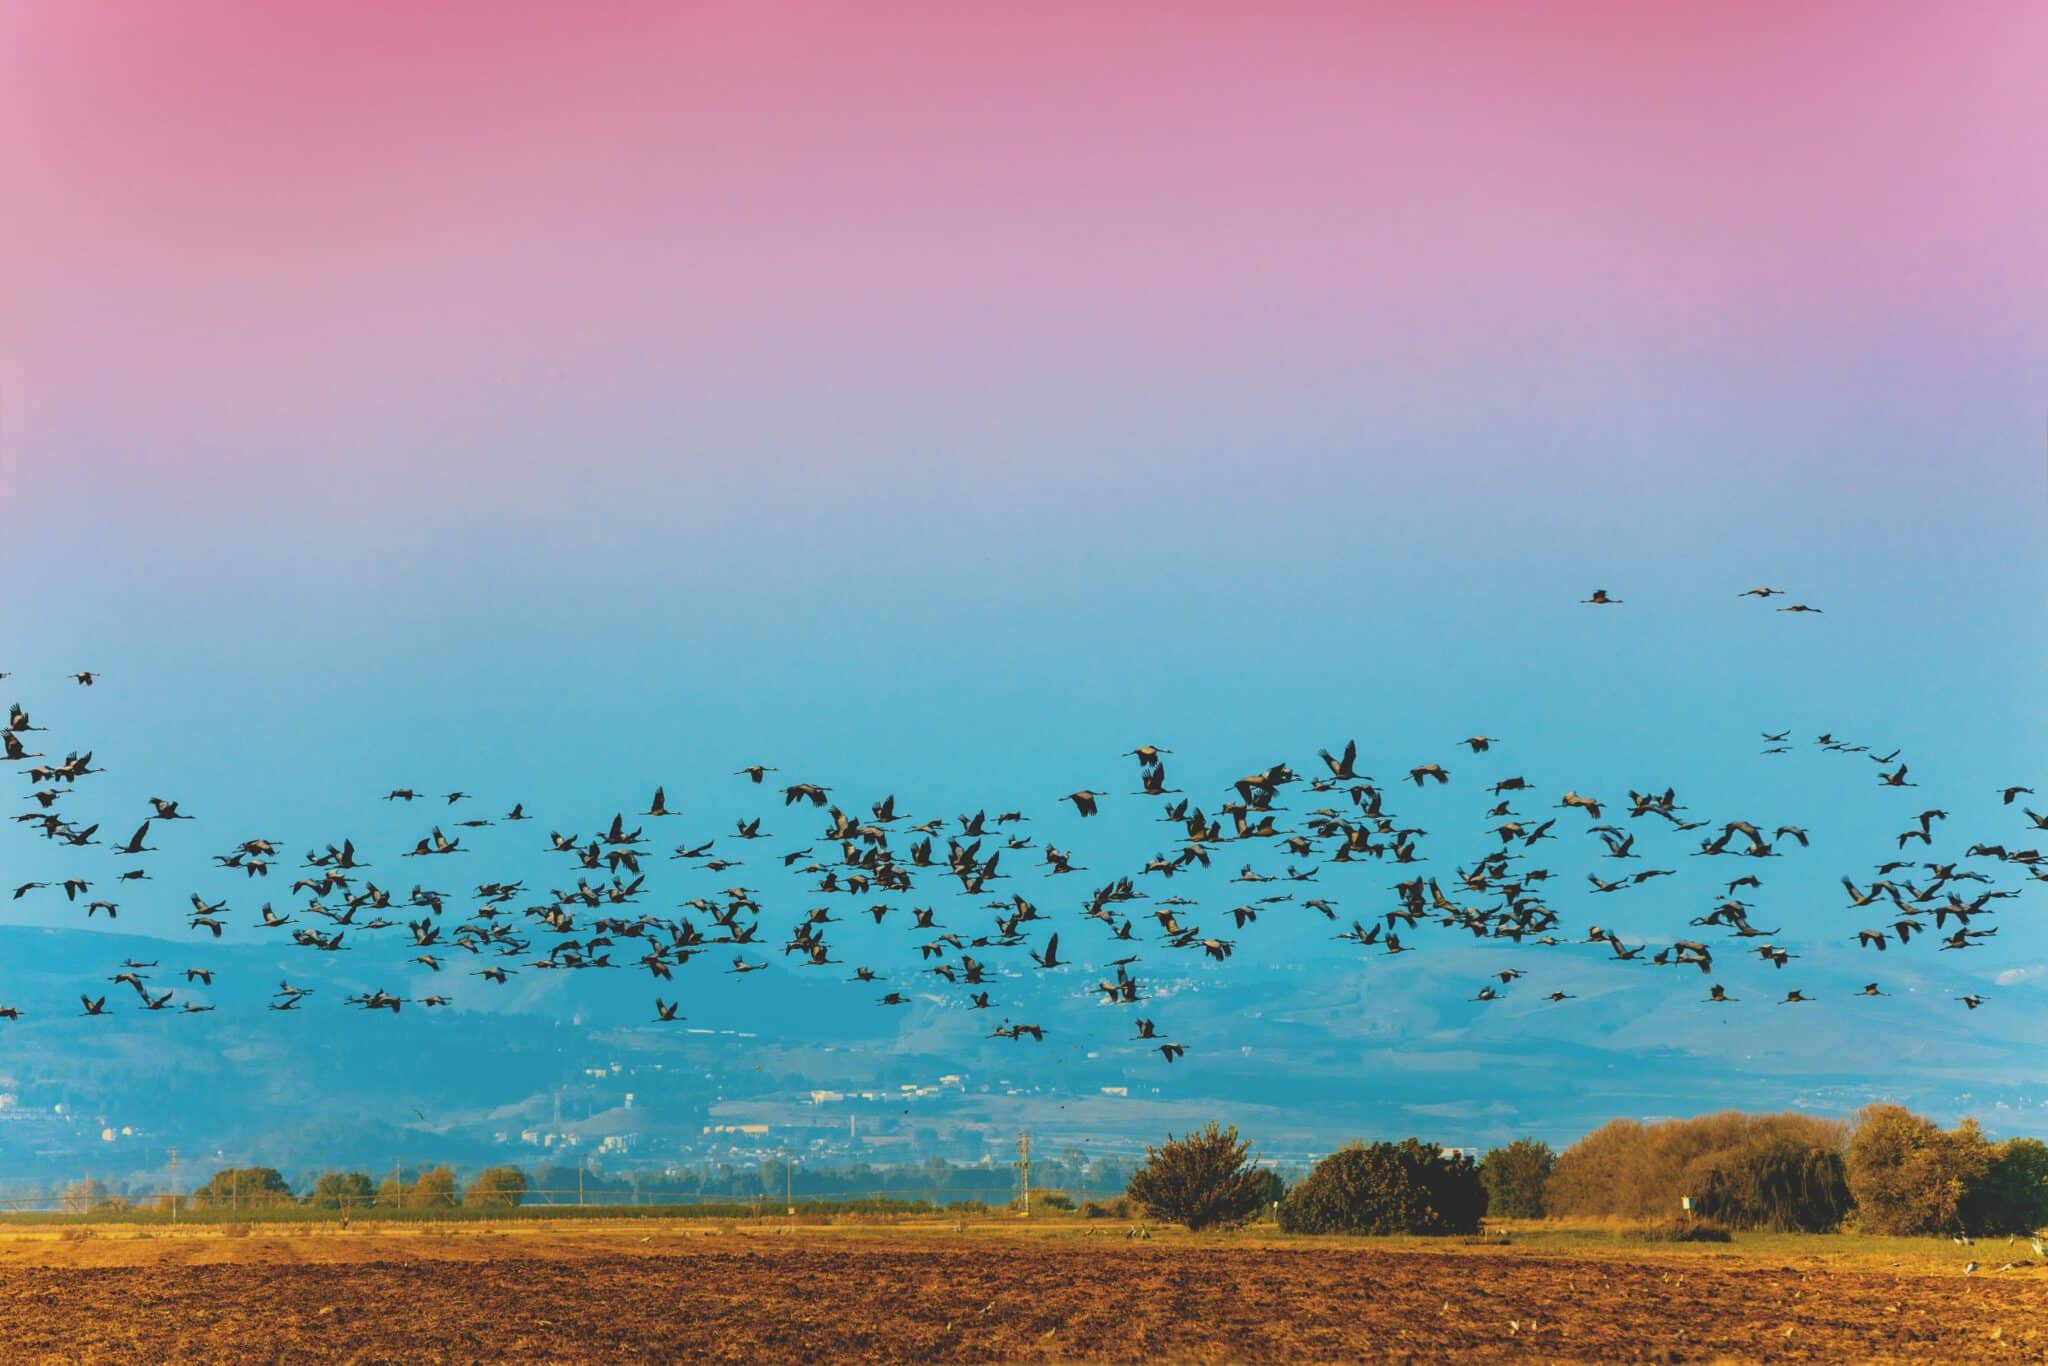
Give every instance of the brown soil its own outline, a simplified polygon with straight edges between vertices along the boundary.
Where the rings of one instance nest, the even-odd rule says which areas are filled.
[[[1805,1265],[1691,1254],[1536,1254],[1486,1247],[1427,1248],[1220,1240],[1128,1241],[1119,1236],[1041,1238],[920,1231],[875,1234],[638,1226],[619,1230],[260,1230],[242,1239],[206,1232],[151,1237],[105,1232],[77,1242],[45,1236],[0,1239],[0,1359],[7,1361],[274,1361],[435,1362],[644,1360],[1079,1361],[2041,1361],[2048,1358],[2048,1267],[1976,1274],[1806,1260]]]

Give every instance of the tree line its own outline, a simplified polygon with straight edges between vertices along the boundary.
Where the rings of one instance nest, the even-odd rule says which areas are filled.
[[[593,1205],[746,1204],[794,1198],[807,1204],[865,1202],[1003,1205],[1016,1191],[1019,1175],[1010,1164],[958,1164],[936,1156],[918,1163],[817,1165],[773,1155],[748,1164],[717,1163],[660,1171],[600,1171],[595,1164],[490,1167],[465,1183],[452,1166],[406,1167],[398,1175],[346,1169],[302,1174],[295,1183],[274,1166],[220,1168],[202,1185],[178,1195],[179,1208],[449,1208],[481,1204],[574,1204],[580,1200]],[[1032,1184],[1059,1202],[1063,1196],[1116,1195],[1129,1181],[1131,1162],[1070,1149],[1033,1157]],[[17,1188],[7,1203],[19,1207],[51,1205],[69,1213],[169,1207],[161,1188],[92,1178],[61,1187]]]
[[[2048,1144],[2024,1137],[1993,1144],[1973,1119],[1948,1130],[1897,1105],[1873,1105],[1847,1123],[1804,1115],[1727,1113],[1657,1123],[1613,1120],[1557,1154],[1539,1140],[1521,1138],[1477,1159],[1418,1140],[1350,1144],[1324,1158],[1290,1186],[1257,1164],[1247,1140],[1217,1124],[1151,1149],[1126,1194],[1155,1217],[1198,1229],[1244,1222],[1270,1209],[1282,1230],[1308,1233],[1453,1234],[1478,1232],[1482,1219],[1561,1217],[1704,1221],[1704,1226],[1749,1230],[1969,1236],[2031,1233],[2048,1225]]]
[[[1524,1186],[1517,1198],[1540,1200],[1540,1212],[1555,1215],[1645,1217],[1672,1214],[1680,1197],[1690,1198],[1695,1213],[1739,1229],[1818,1232],[1841,1228],[1886,1235],[2030,1233],[2048,1223],[2048,1145],[2028,1136],[1993,1144],[1973,1119],[1948,1130],[1895,1104],[1867,1106],[1849,1123],[1796,1114],[1753,1115],[1729,1113],[1649,1124],[1613,1120],[1561,1153],[1536,1194]]]
[[[179,1210],[255,1210],[291,1207],[342,1210],[508,1207],[520,1204],[529,1190],[526,1174],[514,1165],[485,1168],[465,1185],[450,1166],[444,1164],[418,1171],[409,1181],[397,1173],[377,1181],[363,1171],[334,1171],[321,1174],[302,1197],[276,1168],[261,1165],[218,1169],[203,1185],[174,1197]],[[57,1202],[65,1213],[105,1212],[139,1207],[133,1197],[112,1191],[93,1178],[69,1186]],[[145,1208],[169,1208],[173,1196],[149,1196]]]
[[[1071,1209],[1074,1193],[1124,1191],[1113,1205],[1091,1200],[1080,1208],[1093,1215],[1142,1209],[1162,1220],[1204,1229],[1269,1216],[1291,1233],[1476,1233],[1483,1218],[1697,1219],[1732,1229],[1821,1232],[1840,1229],[1890,1235],[2028,1233],[2048,1225],[2048,1145],[2029,1137],[1991,1143],[1973,1119],[1948,1130],[1897,1105],[1874,1105],[1847,1122],[1799,1114],[1726,1113],[1660,1122],[1611,1121],[1558,1153],[1539,1140],[1519,1139],[1474,1158],[1421,1141],[1351,1143],[1289,1179],[1261,1162],[1233,1127],[1214,1125],[1150,1149],[1135,1171],[1073,1152],[1033,1165],[1038,1209]],[[464,1181],[446,1164],[376,1178],[364,1171],[321,1172],[301,1192],[270,1166],[225,1167],[177,1202],[183,1209],[474,1210],[560,1202],[576,1191],[593,1204],[776,1200],[897,1203],[891,1193],[948,1206],[1005,1194],[1015,1175],[1004,1168],[953,1165],[938,1157],[914,1166],[791,1167],[786,1158],[768,1158],[754,1168],[608,1177],[577,1168],[493,1166]],[[88,1180],[66,1190],[58,1203],[66,1214],[135,1208],[134,1200]]]

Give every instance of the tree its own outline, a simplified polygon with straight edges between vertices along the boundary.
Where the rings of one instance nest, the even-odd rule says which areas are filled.
[[[105,1185],[96,1178],[87,1178],[68,1186],[62,1198],[63,1210],[68,1213],[84,1213],[110,1203],[110,1197]]]
[[[578,1185],[576,1168],[549,1163],[536,1169],[527,1189],[542,1204],[574,1203]]]
[[[370,1177],[364,1172],[339,1172],[331,1171],[321,1175],[316,1182],[308,1203],[313,1207],[345,1210],[365,1208],[370,1204],[374,1193]]]
[[[1547,1214],[1599,1216],[1650,1212],[1627,1207],[1634,1202],[1632,1171],[1649,1142],[1646,1127],[1634,1120],[1615,1119],[1586,1134],[1556,1158],[1552,1174],[1545,1186],[1544,1203]],[[1677,1203],[1673,1196],[1664,1210]]]
[[[1129,1172],[1120,1160],[1109,1157],[1101,1157],[1090,1162],[1084,1174],[1082,1184],[1089,1191],[1106,1191],[1123,1189],[1128,1184]]]
[[[526,1176],[516,1166],[499,1166],[485,1169],[470,1184],[462,1199],[464,1205],[507,1207],[519,1205],[527,1188]]]
[[[1477,1164],[1468,1156],[1451,1154],[1412,1138],[1399,1143],[1350,1144],[1321,1160],[1308,1176],[1291,1187],[1279,1210],[1279,1225],[1287,1232],[1374,1234],[1452,1234],[1476,1232],[1488,1205]]]
[[[448,1165],[442,1164],[422,1174],[407,1193],[405,1203],[408,1207],[431,1208],[443,1208],[455,1206],[461,1202],[462,1191],[453,1171]]]
[[[2048,1225],[2048,1145],[2035,1138],[2016,1138],[1994,1147],[1985,1173],[1968,1188],[1959,1211],[1959,1220],[1970,1232],[1988,1234],[2030,1234]]]
[[[1497,1218],[1541,1218],[1544,1213],[1544,1187],[1556,1166],[1556,1157],[1549,1145],[1539,1140],[1523,1138],[1488,1152],[1479,1164],[1480,1179],[1486,1190],[1488,1212]]]
[[[1592,1132],[1560,1154],[1542,1193],[1547,1215],[1668,1219],[1677,1214],[1681,1198],[1691,1196],[1697,1208],[1713,1203],[1716,1218],[1740,1227],[1821,1229],[1833,1226],[1849,1203],[1837,1160],[1848,1140],[1847,1125],[1806,1115],[1723,1113],[1647,1125],[1618,1119]]]
[[[1159,1219],[1184,1224],[1192,1230],[1242,1222],[1257,1214],[1268,1186],[1267,1174],[1250,1165],[1249,1142],[1240,1140],[1234,1125],[1224,1128],[1212,1121],[1202,1130],[1148,1149],[1147,1159],[1132,1176],[1126,1193]]]
[[[190,1196],[190,1202],[194,1207],[248,1208],[292,1203],[295,1198],[288,1184],[275,1168],[259,1167],[219,1170]]]
[[[1783,1133],[1762,1133],[1742,1145],[1705,1154],[1688,1165],[1681,1182],[1692,1198],[1694,1213],[1733,1227],[1788,1231],[1821,1232],[1834,1228],[1851,1206],[1842,1153],[1834,1149],[1804,1142]]]
[[[412,1209],[453,1207],[461,1202],[462,1190],[451,1168],[444,1164],[421,1172],[412,1183],[404,1183],[397,1176],[385,1178],[378,1187],[376,1204],[383,1207],[398,1207]]]
[[[1962,1216],[1966,1197],[1991,1167],[1992,1150],[1973,1120],[1966,1120],[1949,1133],[1899,1105],[1869,1105],[1860,1113],[1848,1146],[1846,1171],[1849,1190],[1856,1203],[1858,1224],[1869,1233],[1912,1235],[1966,1230]]]

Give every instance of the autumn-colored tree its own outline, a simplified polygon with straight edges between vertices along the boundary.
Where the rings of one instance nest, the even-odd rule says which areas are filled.
[[[414,1209],[451,1207],[461,1202],[462,1190],[451,1167],[443,1164],[423,1172],[411,1183],[403,1183],[395,1177],[387,1178],[379,1185],[376,1201],[378,1206]]]
[[[499,1166],[486,1169],[473,1180],[462,1197],[462,1203],[467,1206],[511,1207],[520,1204],[528,1187],[524,1172],[516,1166]]]
[[[1234,1125],[1225,1128],[1212,1121],[1202,1130],[1148,1149],[1147,1160],[1131,1178],[1127,1194],[1158,1218],[1186,1225],[1192,1230],[1243,1222],[1257,1214],[1270,1187],[1267,1175],[1252,1164],[1248,1142],[1240,1140]]]
[[[1597,1216],[1651,1213],[1632,1208],[1636,1172],[1648,1143],[1646,1127],[1634,1120],[1614,1119],[1590,1132],[1558,1154],[1544,1191],[1544,1205],[1549,1215]],[[1668,1185],[1658,1199],[1658,1214],[1667,1211],[1674,1203]]]
[[[1498,1218],[1535,1218],[1544,1215],[1544,1187],[1556,1166],[1556,1157],[1549,1145],[1539,1140],[1523,1138],[1489,1151],[1480,1162],[1479,1173],[1487,1194],[1487,1212]]]
[[[1847,1149],[1847,1182],[1857,1208],[1857,1223],[1866,1232],[1907,1236],[1964,1230],[1962,1216],[1965,1198],[1991,1167],[1992,1151],[1974,1120],[1966,1120],[1953,1131],[1942,1131],[1936,1124],[1895,1104],[1871,1105],[1860,1112]]]
[[[1832,1228],[1849,1203],[1837,1160],[1847,1141],[1847,1125],[1806,1115],[1725,1113],[1648,1124],[1618,1119],[1592,1132],[1560,1154],[1544,1192],[1547,1214],[1645,1219],[1676,1217],[1682,1198],[1691,1197],[1702,1213],[1711,1204],[1715,1218],[1741,1228]]]
[[[423,1173],[407,1193],[406,1205],[410,1207],[433,1208],[446,1208],[462,1203],[462,1189],[451,1167],[443,1164]]]
[[[1292,1186],[1279,1208],[1279,1226],[1289,1232],[1375,1234],[1451,1234],[1476,1232],[1487,1209],[1487,1194],[1474,1160],[1411,1138],[1399,1143],[1351,1144],[1321,1160],[1308,1176]]]

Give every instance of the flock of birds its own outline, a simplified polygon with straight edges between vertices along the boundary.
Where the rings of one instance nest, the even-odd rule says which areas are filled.
[[[1444,761],[1419,762],[1386,784],[1360,771],[1356,741],[1321,751],[1306,777],[1284,761],[1245,774],[1217,792],[1213,810],[1169,783],[1166,747],[1135,747],[1135,792],[1080,788],[1062,797],[1084,821],[1130,796],[1154,806],[1169,846],[1100,881],[1056,917],[1009,883],[1029,875],[1053,882],[1086,872],[1073,851],[1031,838],[1023,810],[915,819],[890,794],[849,812],[815,781],[769,785],[767,763],[735,770],[744,790],[779,790],[780,809],[811,822],[805,835],[765,857],[808,887],[813,902],[771,936],[759,890],[737,882],[656,911],[648,878],[657,863],[680,862],[714,879],[747,865],[768,814],[738,818],[731,833],[659,847],[651,832],[683,814],[657,785],[643,811],[609,813],[589,836],[552,829],[535,848],[560,861],[566,886],[530,892],[524,879],[475,881],[466,895],[425,886],[427,869],[463,867],[484,832],[533,821],[523,801],[485,817],[469,792],[391,788],[384,802],[431,805],[443,814],[397,858],[417,862],[421,878],[402,894],[376,880],[373,861],[347,836],[315,846],[294,864],[278,837],[238,838],[210,856],[216,869],[289,890],[250,913],[192,890],[188,929],[216,941],[232,925],[247,926],[317,956],[397,944],[406,966],[502,986],[521,973],[619,969],[645,971],[656,993],[651,1024],[686,1020],[677,973],[707,955],[738,977],[767,969],[773,950],[805,969],[846,966],[836,928],[849,919],[902,927],[917,955],[913,979],[854,963],[846,979],[876,988],[875,1005],[896,1009],[933,990],[996,1018],[989,1037],[1043,1043],[1048,1027],[1016,1013],[1019,979],[1069,968],[1076,935],[1090,938],[1094,997],[1131,1015],[1127,1039],[1174,1063],[1187,1051],[1156,1019],[1154,954],[1225,964],[1264,916],[1320,915],[1352,950],[1406,955],[1424,928],[1515,946],[1587,945],[1613,964],[1693,970],[1711,980],[1723,959],[1744,954],[1781,971],[1800,956],[1752,918],[1768,860],[1809,849],[1806,826],[1751,818],[1695,815],[1671,786],[1614,799],[1567,790],[1546,803],[1526,777],[1501,772],[1474,783],[1487,852],[1432,872],[1428,829],[1394,808],[1401,795],[1455,784]],[[1895,850],[1865,878],[1842,876],[1856,946],[1881,957],[1931,940],[1942,953],[1974,950],[1996,935],[1996,904],[2021,894],[2005,880],[2048,882],[2042,853],[2016,840],[2048,828],[2048,817],[2018,801],[2033,789],[2012,784],[1997,795],[2025,817],[2019,833],[1973,838],[1958,852],[1934,853],[1949,813],[1937,807],[1901,812]],[[58,898],[91,919],[116,920],[128,889],[153,878],[147,858],[188,815],[179,799],[154,797],[124,840],[74,810],[99,769],[89,748],[55,761],[33,745],[46,733],[18,703],[0,733],[5,762],[28,782],[27,810],[13,818],[64,852],[100,847],[125,866],[108,888],[82,874],[13,884],[11,899]],[[1624,896],[1678,873],[1678,857],[1734,860],[1683,938],[1643,943],[1596,924],[1568,932],[1538,849],[1578,841],[1611,874],[1587,873],[1584,897]],[[132,990],[132,1010],[199,1015],[215,1007],[183,994],[213,984],[214,969],[129,960],[81,999],[85,1016],[110,1016]],[[1197,900],[1172,893],[1175,878],[1220,859],[1239,864],[1232,905],[1196,924]],[[1821,734],[1812,748],[1874,762],[1877,788],[1914,788],[1901,755]],[[1326,887],[1346,875],[1345,864],[1399,870],[1369,914]],[[413,996],[380,987],[346,997],[364,1012],[448,1007],[446,990]],[[1506,1000],[1529,969],[1499,968],[1468,999],[1479,1004]],[[299,1011],[319,989],[280,981],[269,1010]],[[1499,738],[1476,734],[1457,743],[1471,756],[1494,756]],[[1792,753],[1790,731],[1763,732],[1764,756]],[[1709,980],[1702,1003],[1731,1006],[1744,998]],[[1584,603],[1618,607],[1623,601],[1597,589]],[[1974,1012],[1988,997],[1971,991],[1953,998]],[[1816,998],[1795,987],[1778,1004],[1803,1005]],[[970,909],[939,910],[937,887]],[[101,676],[81,670],[70,681],[91,689]],[[1542,997],[1554,1005],[1575,999],[1561,988]],[[20,1020],[19,1007],[0,1004],[0,1019]],[[1889,995],[1873,980],[1855,996]]]

